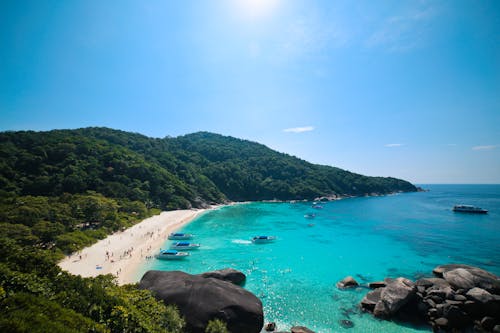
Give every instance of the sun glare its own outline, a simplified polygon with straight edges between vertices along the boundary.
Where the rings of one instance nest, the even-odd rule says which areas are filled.
[[[230,1],[235,5],[235,9],[237,10],[238,14],[248,19],[258,19],[265,18],[273,14],[279,5],[282,0],[234,0]]]

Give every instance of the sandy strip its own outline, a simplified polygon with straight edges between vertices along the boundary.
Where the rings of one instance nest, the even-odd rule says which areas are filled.
[[[71,255],[62,260],[59,264],[61,268],[73,274],[85,277],[91,277],[103,274],[112,274],[118,277],[118,284],[134,283],[135,272],[148,256],[152,256],[158,252],[170,233],[180,228],[202,213],[205,209],[181,210],[163,212],[157,215],[146,219],[124,231],[115,233],[89,247]]]

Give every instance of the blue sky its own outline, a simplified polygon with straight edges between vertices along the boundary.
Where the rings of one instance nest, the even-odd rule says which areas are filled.
[[[0,130],[40,130],[102,126],[136,132],[155,137],[175,136],[202,130],[253,140],[312,162],[336,166],[367,175],[400,177],[416,183],[500,183],[500,1],[342,1],[278,0],[106,1],[1,1],[0,5]]]

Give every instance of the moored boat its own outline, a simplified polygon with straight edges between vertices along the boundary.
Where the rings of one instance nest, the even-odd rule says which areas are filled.
[[[155,256],[158,259],[173,260],[177,260],[185,258],[190,254],[186,252],[182,252],[175,250],[161,250],[160,253]]]
[[[170,233],[168,237],[169,240],[188,240],[193,238],[193,235],[188,233]]]
[[[276,240],[276,236],[255,236],[252,238],[252,242],[255,243],[267,243],[272,242]]]
[[[482,214],[486,214],[488,211],[484,209],[470,205],[455,205],[452,210],[455,212],[468,213]]]
[[[179,250],[191,250],[196,249],[200,247],[200,244],[187,242],[176,242],[170,245],[170,249]]]
[[[304,217],[304,218],[311,219],[315,218],[316,215],[313,213],[307,213],[309,214],[305,214]]]

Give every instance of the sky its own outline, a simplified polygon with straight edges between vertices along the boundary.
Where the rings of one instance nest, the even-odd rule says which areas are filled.
[[[246,0],[50,1],[0,0],[0,130],[44,130],[101,126],[141,133],[151,137],[177,136],[199,131],[208,131],[255,141],[314,163],[331,165],[370,176],[392,176],[418,183],[500,183],[500,1],[460,0],[425,1]]]

